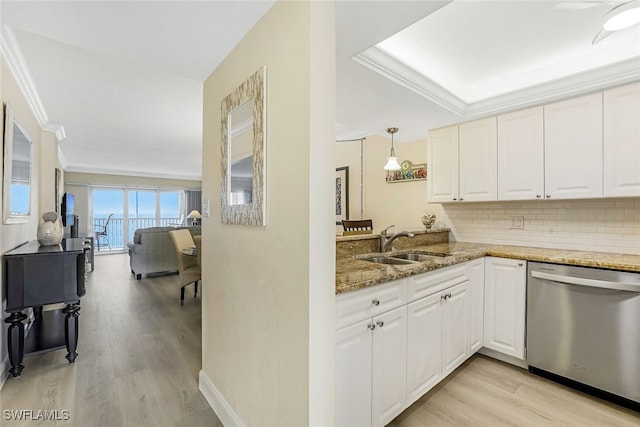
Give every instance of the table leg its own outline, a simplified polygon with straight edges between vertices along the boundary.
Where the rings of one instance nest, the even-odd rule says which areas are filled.
[[[24,325],[22,322],[28,317],[20,311],[11,313],[5,320],[5,323],[9,323],[10,325],[8,329],[8,350],[11,367],[9,370],[13,377],[19,377],[24,367],[22,364],[24,353]]]
[[[68,353],[65,357],[71,363],[73,363],[78,355],[76,351],[78,339],[78,319],[80,308],[79,303],[68,304],[63,310],[63,313],[66,314],[65,319],[65,342]]]

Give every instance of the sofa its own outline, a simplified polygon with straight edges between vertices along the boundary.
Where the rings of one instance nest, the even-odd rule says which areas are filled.
[[[184,228],[188,229],[193,236],[201,235],[201,226],[194,227],[153,227],[137,229],[134,234],[133,241],[128,242],[127,245],[130,258],[130,267],[137,280],[140,280],[143,274],[167,272],[176,272],[178,269],[177,258],[173,244],[169,235],[169,231]]]

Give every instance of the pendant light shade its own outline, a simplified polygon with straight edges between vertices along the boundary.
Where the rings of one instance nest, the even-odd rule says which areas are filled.
[[[605,17],[605,21],[603,26],[606,31],[616,31],[630,27],[640,22],[640,2],[636,1],[630,1],[613,8]]]
[[[386,131],[391,134],[392,145],[390,155],[387,159],[387,163],[384,167],[385,170],[390,171],[396,171],[402,169],[395,154],[394,148],[394,144],[393,135],[400,129],[396,128],[387,128]]]

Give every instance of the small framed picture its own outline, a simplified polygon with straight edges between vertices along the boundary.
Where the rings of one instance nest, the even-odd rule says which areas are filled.
[[[349,192],[349,166],[336,168],[335,206],[336,214],[336,225],[342,224],[342,220],[347,220],[349,217],[349,200],[348,196]]]

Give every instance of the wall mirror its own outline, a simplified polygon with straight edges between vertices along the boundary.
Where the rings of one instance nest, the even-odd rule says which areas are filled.
[[[14,118],[10,104],[4,104],[4,139],[3,204],[3,220],[5,224],[24,223],[30,221],[31,195],[32,155],[32,142]]]
[[[265,133],[264,129],[265,105],[265,80],[266,68],[262,67],[222,100],[221,111],[222,186],[221,197],[221,215],[223,223],[259,226],[265,226]]]

